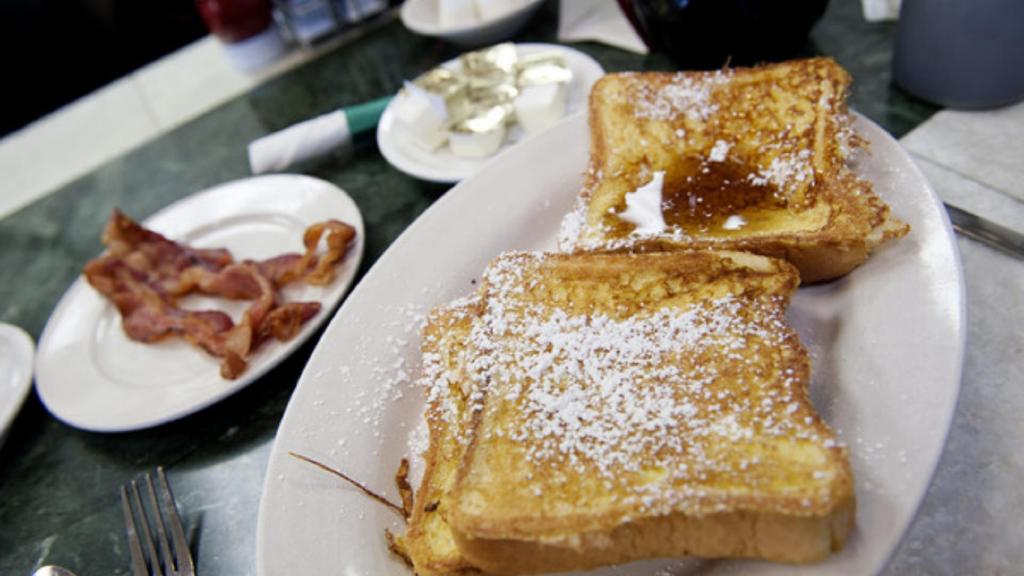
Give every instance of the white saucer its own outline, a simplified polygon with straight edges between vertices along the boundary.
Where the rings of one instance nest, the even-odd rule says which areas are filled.
[[[20,327],[5,323],[0,323],[0,439],[5,435],[23,403],[31,386],[32,378],[33,357],[35,348],[32,338]]]
[[[395,98],[385,110],[377,127],[377,144],[382,154],[392,166],[412,176],[428,181],[442,183],[455,183],[473,174],[504,151],[526,138],[526,134],[521,127],[516,126],[509,130],[508,140],[497,154],[487,158],[463,158],[455,156],[446,145],[433,152],[427,152],[404,140],[400,131],[395,127]],[[604,73],[604,69],[592,58],[577,50],[558,45],[538,43],[516,44],[519,54],[524,55],[555,50],[562,54],[573,73],[573,78],[567,100],[566,117],[585,108],[591,87]],[[442,64],[449,69],[459,65],[457,58]]]
[[[479,46],[500,42],[510,38],[520,30],[543,3],[543,0],[523,0],[520,6],[513,10],[496,18],[472,23],[467,25],[442,27],[440,23],[438,0],[406,0],[402,6],[400,16],[403,23],[409,30],[422,35],[442,38],[457,45],[466,46]]]
[[[219,375],[219,360],[177,338],[149,344],[129,340],[122,330],[120,317],[115,308],[79,276],[56,306],[40,339],[36,365],[36,387],[42,401],[57,418],[73,426],[94,431],[125,431],[150,427],[189,415],[245,387],[282,361],[312,335],[327,318],[350,285],[358,269],[364,246],[364,230],[360,210],[346,193],[328,182],[300,175],[270,175],[234,181],[192,195],[164,208],[143,222],[148,227],[172,239],[198,247],[227,247],[237,259],[260,259],[288,252],[303,252],[302,235],[307,225],[333,217],[356,227],[357,237],[329,286],[291,285],[282,290],[284,301],[320,301],[323,309],[300,329],[299,334],[288,342],[268,341],[255,352],[245,372],[237,380],[226,380]],[[238,319],[248,303],[190,296],[182,304],[190,308],[218,308]]]

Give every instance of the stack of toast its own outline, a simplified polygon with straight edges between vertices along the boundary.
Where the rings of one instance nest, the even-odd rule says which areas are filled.
[[[430,318],[423,343],[430,437],[424,476],[403,546],[420,576],[465,573],[513,574],[581,569],[656,556],[754,557],[789,562],[817,561],[842,544],[853,525],[853,478],[843,449],[808,400],[810,358],[783,317],[789,297],[799,284],[797,269],[784,261],[746,253],[703,251],[651,254],[564,254],[508,253],[497,258],[486,271],[478,295],[437,310]]]
[[[434,310],[423,333],[421,386],[426,390],[429,445],[407,532],[396,543],[419,575],[555,573],[663,556],[744,557],[794,563],[817,562],[843,546],[854,525],[855,493],[847,452],[809,402],[810,358],[784,316],[790,297],[801,282],[826,280],[849,272],[883,242],[909,230],[849,167],[850,148],[859,145],[845,112],[846,73],[828,58],[753,68],[694,73],[609,75],[595,86],[590,99],[591,165],[576,209],[563,224],[562,253],[506,252],[490,263],[476,294]]]

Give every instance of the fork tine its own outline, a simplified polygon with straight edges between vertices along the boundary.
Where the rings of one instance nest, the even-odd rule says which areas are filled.
[[[169,523],[169,527],[174,543],[176,565],[180,576],[195,576],[195,568],[183,527],[172,492],[163,467],[159,466],[157,470],[158,481],[166,513],[165,518]]]
[[[145,473],[145,480],[148,489],[147,494],[151,510],[154,517],[157,535],[160,551],[162,553],[164,574],[171,576],[175,575],[177,571],[175,566],[165,528],[166,518],[166,513],[161,509],[156,497],[152,477],[149,473]],[[158,560],[154,557],[152,563],[157,564]]]
[[[141,479],[133,480],[119,488],[125,520],[126,532],[128,538],[133,576],[195,576],[196,572],[182,524],[164,468],[158,466],[156,483],[150,473],[145,474],[146,493],[148,504],[144,506],[139,487]],[[159,540],[160,554],[158,553],[150,526],[153,522]]]
[[[126,529],[126,533],[129,543],[129,547],[131,559],[131,568],[134,576],[148,576],[145,561],[137,532],[131,505],[126,487],[121,485],[120,490],[120,494],[124,515]]]
[[[162,576],[157,553],[149,527],[150,521],[141,500],[138,488],[137,482],[132,479],[131,486],[132,498],[137,515],[141,525],[141,536],[145,546],[145,550],[150,560],[150,572],[152,576]]]

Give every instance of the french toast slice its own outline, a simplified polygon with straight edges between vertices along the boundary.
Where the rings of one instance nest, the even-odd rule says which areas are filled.
[[[396,538],[402,553],[411,561],[418,576],[442,576],[475,574],[479,573],[458,550],[444,515],[448,506],[447,497],[467,446],[471,416],[468,410],[472,395],[471,380],[464,375],[468,351],[469,334],[480,307],[479,300],[469,297],[437,308],[431,313],[423,330],[421,343],[422,369],[419,382],[427,394],[426,418],[429,436],[428,446],[423,456],[425,464],[422,481],[416,495],[405,535]]]
[[[445,516],[460,554],[487,573],[512,574],[584,569],[658,556],[752,557],[785,562],[815,562],[842,546],[853,525],[854,491],[847,454],[808,400],[810,357],[783,318],[790,296],[800,283],[796,269],[785,261],[747,253],[703,251],[647,254],[504,254],[486,270],[480,294],[484,306],[469,333],[470,351],[462,375],[485,393],[474,400],[472,438],[446,502]]]
[[[908,226],[894,217],[885,203],[873,193],[870,183],[854,174],[849,165],[851,150],[864,143],[853,132],[845,100],[851,76],[831,58],[814,58],[771,65],[703,72],[608,74],[593,86],[588,107],[591,136],[590,164],[577,205],[562,224],[561,248],[572,251],[712,249],[741,250],[787,259],[799,269],[804,283],[840,277],[865,261],[875,247],[910,231]],[[629,210],[629,197],[654,182],[660,183],[660,214],[646,214],[656,222],[648,227]]]

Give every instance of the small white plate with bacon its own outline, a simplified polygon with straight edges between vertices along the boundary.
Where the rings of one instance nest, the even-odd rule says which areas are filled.
[[[114,432],[147,428],[189,415],[234,393],[266,373],[308,339],[327,318],[352,283],[360,263],[365,242],[361,211],[346,193],[330,183],[301,175],[271,175],[235,181],[199,192],[166,207],[139,224],[115,209],[102,234],[106,252],[89,262],[55,308],[40,339],[36,361],[36,387],[42,401],[57,418],[73,426],[91,431]]]

